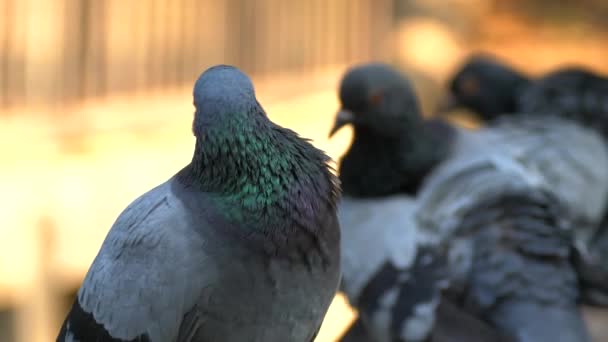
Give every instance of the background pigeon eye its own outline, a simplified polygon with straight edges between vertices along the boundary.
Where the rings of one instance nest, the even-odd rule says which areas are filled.
[[[470,76],[463,78],[463,79],[460,83],[460,88],[463,94],[467,96],[474,96],[478,94],[480,90],[480,85],[478,79],[474,76]]]
[[[374,105],[378,105],[382,102],[383,98],[383,94],[380,92],[376,93],[375,93],[369,96],[368,101],[370,104]]]

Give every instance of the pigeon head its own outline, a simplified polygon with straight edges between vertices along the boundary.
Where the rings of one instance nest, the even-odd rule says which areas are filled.
[[[341,104],[341,108],[336,117],[334,125],[330,132],[330,136],[336,133],[339,129],[348,124],[352,124],[356,129],[363,129],[381,135],[399,135],[405,127],[410,127],[421,120],[419,105],[412,87],[408,81],[399,72],[387,65],[374,63],[355,67],[349,70],[342,79],[339,91],[339,97]]]
[[[249,116],[257,115],[265,116],[264,112],[260,107],[256,99],[253,85],[249,77],[237,68],[232,66],[223,65],[219,65],[210,68],[204,72],[198,79],[195,84],[193,92],[193,99],[196,110],[193,126],[194,135],[198,137],[202,136],[206,128],[227,124],[231,122],[247,121]]]
[[[480,54],[470,57],[449,82],[449,94],[440,105],[438,111],[443,113],[460,108],[465,108],[472,111],[485,121],[490,121],[503,114],[517,112],[517,99],[522,88],[529,84],[529,79],[525,76],[490,56]]]
[[[420,113],[416,96],[410,82],[396,70],[385,64],[367,64],[352,68],[344,75],[339,90],[341,108],[336,117],[330,136],[346,124],[351,124],[354,129],[353,139],[349,148],[339,162],[339,175],[344,193],[350,196],[363,197],[371,197],[384,196],[399,193],[415,193],[430,170],[448,154],[451,134],[437,135]],[[447,131],[452,132],[448,127]]]
[[[195,149],[191,164],[180,173],[180,179],[184,184],[214,195],[223,213],[232,220],[243,222],[250,219],[273,230],[280,220],[276,217],[290,218],[294,212],[301,214],[303,225],[313,227],[317,214],[334,205],[339,193],[337,182],[327,166],[329,158],[322,152],[290,130],[277,125],[270,120],[256,99],[253,84],[247,76],[235,67],[220,65],[211,68],[204,72],[196,82],[193,92],[195,111],[193,130],[196,140]],[[290,215],[282,211],[290,211]]]

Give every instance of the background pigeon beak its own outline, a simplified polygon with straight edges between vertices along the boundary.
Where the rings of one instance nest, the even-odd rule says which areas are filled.
[[[458,109],[461,105],[459,101],[452,95],[448,94],[441,100],[438,106],[437,110],[437,114],[442,115],[446,114],[451,111]]]
[[[353,113],[347,110],[341,109],[336,115],[335,121],[333,126],[329,134],[329,137],[332,137],[339,129],[348,124],[353,122],[354,118]]]

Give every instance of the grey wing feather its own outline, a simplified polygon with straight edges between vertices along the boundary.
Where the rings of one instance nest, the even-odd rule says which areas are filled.
[[[549,186],[558,197],[562,199],[586,220],[595,221],[601,217],[606,203],[606,195],[608,191],[608,153],[606,145],[602,137],[593,130],[583,128],[574,123],[557,119],[547,119],[542,122],[531,120],[525,122],[525,129],[534,132],[542,138],[527,154],[528,163],[539,169]]]
[[[410,340],[422,340],[430,333],[434,319],[434,309],[439,301],[440,289],[444,284],[444,261],[429,241],[438,240],[418,231],[414,214],[417,207],[416,201],[408,196],[399,195],[380,199],[357,199],[345,197],[340,204],[338,213],[343,231],[342,240],[342,268],[343,272],[342,287],[350,301],[358,309],[362,324],[374,340],[383,341],[403,339]],[[348,338],[358,337],[349,333]]]
[[[569,121],[551,117],[533,118],[504,118],[495,126],[472,133],[474,144],[466,144],[459,150],[430,177],[420,196],[420,210],[418,216],[424,229],[438,229],[442,236],[449,236],[460,215],[471,205],[487,195],[506,190],[529,188],[547,190],[566,204],[565,208],[574,219],[579,220],[584,228],[578,234],[588,236],[601,219],[608,200],[608,149],[602,138],[596,133]]]
[[[197,306],[193,307],[184,317],[180,327],[180,331],[176,342],[191,342],[200,341],[197,337],[201,330],[204,322],[205,318],[202,313]]]
[[[417,241],[417,233],[413,216],[415,208],[415,202],[411,197],[399,195],[380,199],[358,199],[344,196],[338,207],[338,218],[343,232],[341,241],[342,259],[342,280],[341,287],[350,299],[357,298],[363,288],[370,278],[382,265],[386,260],[390,260],[400,267],[406,267],[412,263],[415,258]]]
[[[147,334],[151,341],[174,341],[178,335],[179,327],[183,317],[200,295],[213,270],[208,267],[204,270],[205,258],[202,238],[191,230],[185,209],[180,201],[172,193],[170,184],[168,181],[143,195],[126,208],[112,227],[90,269],[78,294],[79,300],[84,310],[92,313],[95,318],[114,337],[129,340],[142,334]]]
[[[566,341],[586,341],[588,337],[577,308],[574,304],[577,294],[575,273],[567,261],[571,238],[560,239],[560,222],[539,222],[537,208],[544,216],[546,205],[534,206],[535,201],[560,204],[560,214],[546,213],[552,219],[586,223],[581,225],[565,224],[576,229],[575,234],[581,236],[590,235],[602,217],[608,191],[608,152],[602,138],[592,131],[567,121],[553,118],[527,119],[517,118],[517,120],[504,120],[497,125],[474,133],[479,144],[474,153],[462,148],[430,177],[419,198],[420,204],[417,216],[419,229],[434,232],[450,247],[450,270],[460,270],[451,275],[452,282],[469,283],[469,294],[478,309],[486,312],[496,324],[518,334],[517,338],[523,341],[548,341],[563,329],[536,329],[534,315],[544,315],[571,332]],[[493,197],[514,195],[532,202],[521,206],[502,203],[498,212],[490,210],[483,205]],[[472,236],[474,245],[467,248],[456,248],[452,238]],[[462,221],[469,212],[475,212],[473,223]],[[501,224],[500,217],[515,218]],[[481,233],[473,228],[484,225]],[[456,261],[465,267],[452,267]],[[525,314],[529,323],[520,322]],[[545,201],[539,193],[552,198]],[[514,210],[509,215],[504,210]],[[527,304],[531,297],[531,302],[541,304]]]
[[[564,342],[590,342],[591,340],[578,307],[548,307],[542,303],[525,301],[518,301],[520,302],[506,303],[501,308],[501,310],[494,313],[493,321],[501,329],[513,331],[519,331],[515,334],[515,340],[521,342],[540,342],[544,341],[549,342],[557,341]]]
[[[410,199],[407,205],[392,198],[388,202],[376,201],[382,208],[363,202],[345,201],[341,207],[340,222],[345,232],[343,236],[343,257],[344,286],[350,301],[358,304],[364,325],[381,341],[397,337],[420,341],[428,335],[436,319],[436,310],[441,295],[440,290],[448,285],[444,278],[449,277],[450,288],[464,288],[469,281],[475,260],[472,243],[463,229],[462,221],[464,214],[494,194],[545,190],[566,204],[568,211],[564,216],[589,222],[588,228],[600,219],[608,191],[608,180],[604,177],[608,166],[608,153],[601,138],[596,134],[568,121],[550,118],[537,121],[533,120],[505,121],[494,127],[471,133],[461,132],[452,157],[430,176],[417,200]],[[500,278],[506,280],[504,291],[508,294],[512,273],[507,266],[512,265],[511,258],[501,258],[507,263],[494,277],[490,272],[482,282]],[[526,249],[540,251],[554,247],[520,235]],[[422,282],[429,291],[422,300],[408,299],[404,292],[416,293]],[[416,270],[435,275],[421,282]],[[447,247],[446,255],[439,257],[437,248],[445,243]],[[429,262],[422,256],[434,248],[435,257]],[[445,273],[442,263],[447,263],[449,274]],[[592,206],[582,205],[591,198],[593,202]],[[495,302],[497,297],[488,299],[489,303]],[[366,256],[356,255],[368,251]],[[367,301],[360,297],[374,298]],[[573,188],[582,190],[573,193]],[[356,227],[357,231],[347,231]]]

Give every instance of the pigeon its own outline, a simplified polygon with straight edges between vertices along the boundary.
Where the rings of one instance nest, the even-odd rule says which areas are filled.
[[[608,194],[608,150],[603,123],[605,116],[596,100],[584,100],[590,97],[598,99],[603,92],[601,82],[589,82],[584,86],[573,81],[573,71],[567,69],[551,73],[524,88],[518,101],[518,110],[495,120],[491,125],[475,133],[484,144],[472,154],[463,152],[442,164],[425,183],[424,190],[418,197],[419,207],[417,214],[419,229],[440,232],[453,258],[466,266],[461,274],[450,277],[466,284],[461,294],[466,310],[484,318],[494,326],[520,341],[590,341],[589,336],[577,307],[580,297],[590,297],[605,304],[607,272],[601,249],[608,241],[604,231],[597,229],[603,225]],[[462,248],[452,241],[461,239],[468,248]],[[590,246],[582,242],[594,241]],[[459,269],[451,264],[449,269]]]
[[[352,146],[341,160],[339,170],[345,194],[339,205],[338,215],[342,229],[342,290],[359,313],[361,319],[352,328],[364,327],[370,341],[431,341],[468,332],[473,336],[459,338],[467,341],[482,340],[481,328],[493,335],[484,341],[590,341],[578,307],[579,287],[572,251],[574,236],[580,231],[592,232],[602,219],[608,188],[608,149],[602,136],[588,125],[557,113],[524,113],[496,118],[495,123],[480,130],[464,132],[449,126],[451,134],[442,134],[443,140],[432,140],[414,105],[415,96],[405,81],[387,67],[373,65],[353,70],[344,77],[340,92],[341,103],[350,115],[338,114],[336,127],[349,119],[355,127]],[[357,147],[360,132],[375,133],[374,148]],[[401,175],[409,185],[417,175],[425,175],[413,194],[396,175]],[[419,160],[435,162],[426,174],[413,172]],[[447,314],[477,326],[458,325],[449,333],[441,333],[454,327]],[[371,174],[382,191],[371,191]],[[382,161],[384,150],[394,157],[390,162]],[[424,151],[432,156],[416,157],[414,151]],[[351,155],[355,151],[366,152],[356,158]],[[404,118],[397,121],[398,111]],[[387,190],[390,183],[394,191]]]
[[[605,99],[608,94],[608,79],[587,68],[579,66],[564,66],[550,72],[543,76],[530,81],[516,71],[496,62],[476,62],[479,58],[474,56],[452,79],[449,86],[451,94],[444,102],[450,105],[442,107],[444,111],[463,106],[475,112],[489,124],[507,115],[522,113],[542,113],[571,119],[599,131],[604,137],[608,136],[608,103]],[[608,256],[604,251],[608,243],[608,232],[599,231],[595,232],[587,228],[575,230],[576,246],[573,257],[581,283],[581,302],[585,304],[608,306],[608,270],[604,265],[608,263]],[[604,217],[600,230],[607,230],[608,217]],[[480,87],[464,86],[469,83],[478,83],[484,85]],[[487,103],[493,103],[498,107],[491,111]],[[497,72],[495,68],[502,68],[503,72]],[[471,77],[478,82],[468,81]],[[476,92],[471,90],[480,88]],[[482,56],[481,60],[488,59]],[[504,101],[507,96],[510,100]]]
[[[330,133],[330,137],[345,125],[352,124],[354,131],[353,141],[349,149],[340,162],[339,176],[344,194],[360,197],[377,197],[398,193],[415,194],[425,176],[434,166],[448,155],[453,134],[453,127],[441,120],[424,120],[420,113],[418,102],[408,81],[388,65],[372,63],[352,68],[345,74],[340,87],[340,97],[342,108],[336,116],[334,125]]]
[[[523,91],[532,81],[528,76],[510,67],[495,57],[487,54],[474,54],[466,60],[462,67],[451,78],[448,84],[449,93],[441,102],[437,112],[444,113],[461,107],[471,110],[484,122],[491,122],[504,114],[516,112],[519,108],[518,101]]]
[[[195,112],[193,126],[196,143],[192,162],[167,181],[139,197],[122,212],[112,227],[88,272],[58,336],[57,341],[189,341],[313,341],[338,286],[340,275],[340,233],[335,207],[340,195],[339,184],[328,165],[329,158],[295,133],[271,122],[256,98],[250,78],[233,66],[218,65],[207,70],[197,79],[193,93]]]
[[[460,154],[445,162],[431,176],[418,198],[419,207],[416,213],[420,230],[432,232],[440,236],[440,244],[446,245],[451,258],[448,262],[451,286],[455,287],[466,310],[478,317],[483,317],[495,327],[519,341],[590,341],[578,308],[579,293],[576,268],[571,262],[574,230],[583,227],[593,227],[601,218],[608,183],[605,178],[605,170],[588,171],[590,165],[608,166],[608,151],[596,133],[565,120],[533,117],[527,120],[510,121],[505,119],[497,126],[482,129],[478,134],[485,135],[488,148],[478,150],[475,155]],[[585,202],[587,196],[598,198],[592,205]],[[588,147],[587,154],[578,153],[582,146]]]
[[[352,67],[342,79],[339,92],[341,107],[329,136],[350,123],[354,128],[353,142],[339,163],[339,174],[343,195],[338,207],[338,215],[342,231],[342,278],[341,289],[359,313],[359,317],[343,337],[341,341],[391,341],[395,340],[422,341],[435,320],[432,310],[451,306],[437,300],[444,278],[442,252],[419,243],[414,215],[417,194],[428,175],[455,151],[470,144],[461,131],[441,120],[425,120],[421,116],[416,96],[408,80],[390,66],[378,62]],[[473,317],[462,326],[453,324],[455,318],[465,317],[467,313],[453,314],[457,307],[442,316],[450,329],[458,328],[471,341],[502,341],[501,337],[483,322]],[[478,335],[481,330],[489,332],[482,338]],[[436,332],[441,331],[443,324],[436,324]]]

